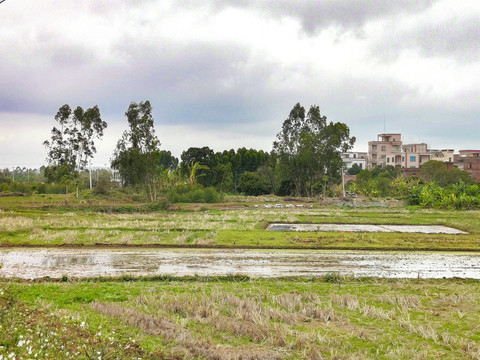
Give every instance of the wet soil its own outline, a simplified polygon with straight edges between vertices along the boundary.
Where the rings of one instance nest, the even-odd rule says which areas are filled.
[[[329,231],[352,232],[382,232],[411,233],[434,234],[449,234],[453,235],[468,234],[467,232],[443,225],[393,225],[357,224],[295,224],[273,223],[266,228],[270,231],[295,231],[299,232],[306,231]]]
[[[58,278],[63,276],[76,277],[120,276],[124,275],[141,276],[169,275],[176,276],[210,276],[243,275],[254,277],[304,276],[317,277],[330,273],[337,273],[342,275],[383,277],[388,278],[471,278],[480,279],[480,253],[414,252],[388,252],[305,250],[263,250],[231,249],[227,250],[211,249],[81,249],[3,248],[0,252],[0,276],[8,278],[17,278],[32,279],[45,277]]]

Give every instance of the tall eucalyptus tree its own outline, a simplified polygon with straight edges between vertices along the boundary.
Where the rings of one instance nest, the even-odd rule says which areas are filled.
[[[60,108],[55,116],[55,121],[59,124],[51,129],[51,138],[43,143],[47,149],[47,161],[49,165],[45,170],[45,175],[50,182],[57,181],[73,180],[78,179],[78,175],[86,166],[96,152],[95,143],[95,139],[101,139],[104,131],[107,126],[106,122],[102,120],[99,108],[95,106],[86,110],[79,106],[72,111],[69,105],[65,104]]]
[[[300,196],[313,196],[314,188],[320,184],[325,186],[326,181],[338,178],[343,162],[340,154],[352,148],[356,137],[350,137],[349,127],[343,123],[327,122],[326,116],[322,116],[318,106],[311,106],[307,114],[302,105],[297,103],[290,112],[289,117],[283,122],[282,129],[277,135],[277,140],[273,145],[273,152],[279,157],[278,169],[280,181],[290,182],[293,195]]]

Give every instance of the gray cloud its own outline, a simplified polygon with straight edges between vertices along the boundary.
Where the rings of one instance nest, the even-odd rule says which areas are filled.
[[[440,21],[432,19],[425,23],[421,23],[413,27],[406,29],[396,29],[395,26],[391,26],[379,43],[373,44],[372,49],[372,56],[378,55],[386,61],[390,61],[400,55],[403,50],[408,49],[417,49],[421,55],[428,57],[442,57],[455,59],[462,63],[467,62],[478,62],[480,51],[480,14],[473,14],[466,18],[451,18]]]
[[[18,120],[36,113],[27,124],[39,134],[38,144],[49,136],[48,130],[53,124],[53,116],[62,104],[88,107],[98,104],[104,117],[111,125],[105,136],[118,137],[125,125],[124,112],[131,101],[151,100],[156,124],[169,129],[167,140],[159,138],[165,144],[175,144],[177,152],[208,140],[204,145],[224,144],[260,139],[262,148],[270,136],[272,142],[292,107],[298,102],[307,107],[316,103],[329,120],[345,122],[349,125],[360,149],[386,126],[386,131],[399,131],[414,138],[433,139],[441,147],[442,141],[448,146],[452,134],[473,144],[480,136],[476,123],[480,111],[478,103],[479,88],[467,83],[455,93],[428,98],[417,83],[411,84],[396,74],[396,59],[403,49],[418,49],[420,60],[434,58],[457,60],[458,70],[468,65],[477,70],[474,60],[480,51],[478,16],[440,20],[428,17],[428,9],[436,2],[400,1],[255,1],[251,0],[198,2],[190,1],[172,2],[173,11],[167,16],[184,15],[185,6],[194,19],[198,8],[206,24],[228,7],[246,9],[245,18],[268,20],[261,26],[277,25],[282,17],[296,18],[302,26],[300,33],[292,26],[292,39],[270,38],[276,46],[292,46],[277,53],[265,44],[265,53],[254,33],[246,37],[212,36],[206,26],[200,39],[187,33],[179,37],[166,27],[158,27],[165,19],[163,13],[147,14],[146,10],[160,2],[91,0],[60,4],[66,16],[83,15],[94,23],[123,24],[110,34],[86,33],[89,26],[81,24],[67,35],[55,21],[57,3],[52,1],[50,10],[37,8],[38,19],[26,10],[20,22],[2,26],[11,14],[1,12],[14,7],[15,1],[0,9],[0,51],[2,58],[0,69],[0,115],[0,133],[26,134],[15,129],[16,120],[4,126],[1,122],[14,114]],[[334,26],[338,33],[349,30],[333,47],[321,31]],[[377,20],[386,26],[384,33],[369,39],[366,25]],[[112,148],[105,151],[104,159],[110,157],[116,138],[104,141]],[[282,58],[298,50],[300,55],[309,51],[308,45],[312,47],[305,60],[296,54],[286,60]],[[412,26],[401,28],[401,17],[411,20]],[[185,137],[185,129],[202,135]],[[94,41],[105,36],[105,44]],[[438,85],[425,83],[427,90]]]
[[[266,0],[234,0],[230,1],[216,0],[211,0],[210,3],[214,9],[223,9],[227,7],[233,7],[255,9],[265,16],[273,17],[284,16],[293,17],[299,19],[305,32],[312,34],[317,31],[333,25],[346,29],[359,28],[368,21],[394,14],[398,15],[403,13],[406,15],[425,10],[438,0],[428,0],[424,1],[408,0],[397,0],[393,1],[375,0],[365,0],[361,1],[353,0],[342,1],[336,0],[278,0],[274,1]],[[192,0],[184,2],[182,6],[195,6],[198,2]]]

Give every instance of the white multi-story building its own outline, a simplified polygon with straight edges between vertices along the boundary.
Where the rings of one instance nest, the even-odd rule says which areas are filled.
[[[367,153],[368,152],[344,152],[346,153],[342,153],[342,159],[344,163],[347,170],[351,168],[355,164],[361,169],[366,169]]]

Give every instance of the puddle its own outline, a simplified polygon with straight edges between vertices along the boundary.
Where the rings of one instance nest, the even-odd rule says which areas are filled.
[[[241,274],[256,277],[303,276],[314,277],[322,276],[328,273],[338,273],[343,275],[383,277],[388,278],[450,278],[455,277],[480,279],[480,253],[410,252],[388,252],[305,250],[235,250],[195,249],[43,249],[0,249],[0,276],[7,278],[15,277],[29,279],[45,277],[59,278],[64,275],[71,277],[116,276],[126,275],[141,276],[166,275],[179,276],[220,276]]]
[[[362,224],[292,224],[272,223],[266,229],[270,231],[300,231],[325,232],[329,231],[348,232],[387,232],[410,233],[437,234],[468,234],[467,232],[450,227],[439,225],[384,225]]]

